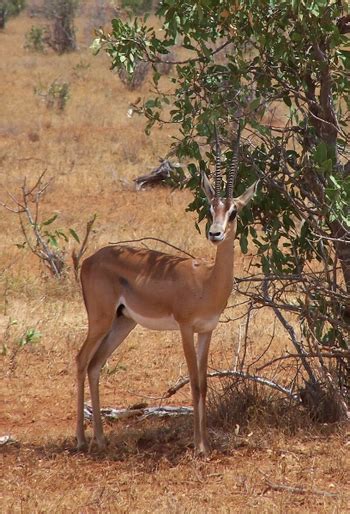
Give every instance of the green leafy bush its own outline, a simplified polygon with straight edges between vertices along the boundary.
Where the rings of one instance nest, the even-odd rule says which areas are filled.
[[[25,38],[25,44],[24,46],[27,50],[35,52],[42,53],[45,51],[46,40],[47,34],[47,29],[44,27],[32,26],[29,32],[26,33]]]
[[[47,109],[54,109],[59,112],[62,112],[65,108],[70,96],[70,84],[59,79],[55,79],[53,82],[46,87],[41,84],[34,88],[34,93],[42,98],[45,102]]]
[[[25,5],[25,0],[0,0],[0,29],[4,29],[7,19],[12,16],[16,16],[24,9]]]

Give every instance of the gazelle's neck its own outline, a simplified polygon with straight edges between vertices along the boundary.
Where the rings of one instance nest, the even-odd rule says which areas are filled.
[[[234,238],[235,240],[237,222],[235,220],[226,232],[225,240],[217,246],[215,262],[210,277],[210,285],[213,297],[221,304],[225,307],[228,298],[232,290],[233,278],[234,248]]]

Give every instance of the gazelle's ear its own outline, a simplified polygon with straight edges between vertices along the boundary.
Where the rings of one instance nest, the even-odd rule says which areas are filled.
[[[215,194],[214,190],[209,181],[207,176],[204,171],[201,170],[201,187],[207,198],[210,203]]]
[[[256,193],[259,182],[259,180],[258,180],[249,187],[243,194],[236,198],[232,198],[237,208],[238,213],[239,212],[246,206]]]

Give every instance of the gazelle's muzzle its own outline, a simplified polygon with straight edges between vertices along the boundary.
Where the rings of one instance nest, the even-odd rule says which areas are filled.
[[[212,242],[218,242],[223,241],[223,240],[225,236],[225,230],[222,224],[216,223],[214,223],[210,226],[208,234],[208,239]]]

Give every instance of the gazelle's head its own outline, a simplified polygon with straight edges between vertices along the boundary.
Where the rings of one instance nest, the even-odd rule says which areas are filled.
[[[220,148],[217,135],[216,136],[216,159],[215,182],[215,187],[213,188],[204,172],[202,172],[201,179],[201,186],[209,202],[212,221],[208,233],[208,238],[212,243],[217,244],[223,241],[228,233],[235,233],[237,225],[236,216],[248,203],[255,194],[257,186],[257,182],[250,186],[243,194],[238,197],[233,197],[233,191],[238,169],[239,142],[240,136],[240,130],[238,130],[237,136],[233,148],[233,156],[229,168],[227,182],[226,195],[224,198],[220,196],[222,179],[221,166],[221,157]]]

